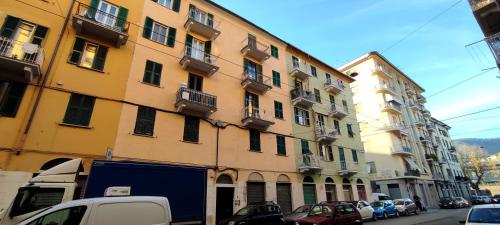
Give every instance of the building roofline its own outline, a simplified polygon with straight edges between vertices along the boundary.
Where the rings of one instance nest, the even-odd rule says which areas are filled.
[[[380,58],[392,67],[406,78],[416,86],[422,90],[422,92],[425,92],[425,89],[412,79],[406,74],[397,67],[381,54],[377,51],[371,51],[364,55],[351,61],[346,64],[345,64],[338,68],[343,71],[351,68],[359,64],[364,60],[372,56],[376,56]]]
[[[320,64],[340,74],[351,82],[356,81],[353,78],[336,69],[328,64],[319,59],[304,51],[299,48],[280,38],[268,31],[264,29],[250,21],[241,16],[222,6],[218,4],[211,0],[204,0],[204,1],[217,8],[231,15],[256,28],[266,34],[279,41],[284,43],[288,49],[288,47],[289,47],[306,55],[311,59],[316,61]]]
[[[439,124],[439,125],[444,127],[449,130],[450,128],[451,130],[451,126],[450,126],[443,122],[435,118],[436,117],[431,117],[431,120]]]

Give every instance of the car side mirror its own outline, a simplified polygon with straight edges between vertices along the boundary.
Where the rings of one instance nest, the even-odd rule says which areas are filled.
[[[465,224],[467,222],[463,220],[462,220],[458,222],[461,224]]]

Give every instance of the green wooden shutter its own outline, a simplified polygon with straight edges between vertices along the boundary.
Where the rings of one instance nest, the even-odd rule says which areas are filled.
[[[89,5],[88,14],[87,12],[88,17],[94,19],[95,17],[95,15],[98,9],[98,7],[100,0],[91,0]]]
[[[263,75],[263,70],[262,65],[258,64],[256,64],[256,69],[257,73],[256,80],[262,82],[263,82],[262,78],[263,79],[262,73]]]
[[[207,18],[208,16],[207,24],[209,27],[213,27],[214,23],[214,15],[213,15],[209,13],[208,12]]]
[[[313,184],[303,184],[304,204],[316,204],[316,196],[315,185]]]
[[[206,54],[210,55],[211,53],[211,46],[212,42],[211,41],[207,41],[206,43],[205,41],[205,48],[204,50]]]
[[[152,83],[159,86],[160,84],[162,68],[162,64],[156,63],[155,63],[152,80]]]
[[[143,79],[143,82],[148,83],[152,83],[152,76],[154,64],[154,62],[147,60],[146,63],[145,71]]]
[[[72,94],[68,103],[68,106],[64,117],[63,122],[69,124],[76,124],[79,112],[79,104],[83,96],[81,95],[76,94]]]
[[[295,123],[299,124],[300,121],[299,120],[298,108],[294,107],[295,122]]]
[[[123,7],[120,7],[118,12],[117,17],[116,26],[120,28],[121,28],[122,31],[126,31],[126,29],[128,29],[127,25],[128,9]]]
[[[79,119],[79,125],[87,126],[89,125],[92,114],[93,108],[95,102],[95,98],[93,97],[88,96],[84,96],[84,98],[80,107],[81,113],[80,112],[81,117]]]
[[[195,117],[190,116],[186,116],[185,119],[185,123],[183,139],[185,141],[198,142],[199,140],[199,125],[200,119]]]
[[[14,34],[20,20],[19,18],[11,16],[7,16],[2,27],[0,34],[1,37],[12,38],[13,33]]]
[[[41,46],[44,39],[48,31],[48,28],[43,26],[38,25],[35,30],[33,38],[31,43],[36,44]]]
[[[10,117],[15,117],[17,113],[18,109],[20,105],[25,92],[27,86],[26,84],[16,83],[11,83],[10,82],[8,91],[6,94],[3,102],[0,102],[0,115]]]
[[[260,132],[256,130],[252,129],[250,129],[250,149],[252,150],[256,150],[260,151],[261,150],[260,141]]]
[[[182,0],[174,0],[173,3],[172,10],[176,12],[179,12],[180,10],[180,1]]]
[[[69,60],[71,63],[78,64],[80,61],[85,44],[85,40],[78,38],[76,38],[73,48],[73,50]]]
[[[195,17],[196,7],[194,5],[190,4],[189,5],[189,10],[188,15],[189,13],[190,18],[194,18]]]
[[[149,17],[146,17],[144,26],[143,31],[143,37],[149,39],[151,38],[153,24],[153,20]]]
[[[304,113],[305,111],[305,122],[306,120],[305,124],[307,125],[310,125],[309,111],[305,110]]]
[[[171,27],[168,28],[167,47],[168,46],[173,48],[175,46],[176,34],[176,29]]]
[[[94,69],[102,71],[104,68],[105,61],[108,49],[108,48],[103,46],[99,46],[96,54],[94,58],[94,61],[92,67]]]

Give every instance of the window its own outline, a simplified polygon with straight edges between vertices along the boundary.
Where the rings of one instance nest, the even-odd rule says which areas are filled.
[[[143,37],[159,43],[170,47],[174,47],[175,43],[176,33],[176,29],[171,27],[166,26],[155,21],[149,17],[146,17],[145,23],[143,31]]]
[[[367,165],[368,169],[368,173],[371,174],[375,174],[377,172],[375,162],[368,162]]]
[[[348,113],[349,113],[349,108],[348,110],[347,101],[346,100],[342,100],[342,104],[345,112]]]
[[[310,150],[309,149],[309,145],[307,140],[301,140],[301,146],[302,154],[311,154]]]
[[[333,161],[334,159],[332,148],[330,145],[324,145],[320,144],[320,157],[322,160],[329,161]]]
[[[198,91],[202,91],[203,81],[203,77],[192,74],[189,74],[188,81],[188,88],[194,90]]]
[[[296,107],[294,108],[295,114],[295,122],[300,125],[307,126],[311,125],[310,124],[309,112],[306,110],[304,110]]]
[[[70,98],[66,112],[62,123],[83,126],[88,126],[90,121],[93,109],[95,102],[95,97],[88,96],[77,94],[72,94]]]
[[[185,117],[184,132],[183,139],[184,141],[193,142],[198,142],[199,140],[199,129],[200,119],[196,117],[188,116]]]
[[[55,211],[46,215],[45,215],[30,223],[27,225],[57,225],[76,224],[80,224],[86,210],[86,206],[76,206],[78,207],[66,208],[61,210]]]
[[[162,64],[157,63],[149,60],[147,60],[146,63],[145,71],[143,79],[143,82],[146,83],[152,84],[158,86],[160,85],[161,74],[162,70]]]
[[[8,117],[15,117],[24,95],[27,85],[19,83],[11,82],[0,82],[0,93],[5,93],[0,99],[0,115]]]
[[[279,58],[279,55],[278,48],[272,45],[271,46],[271,56],[273,56],[275,58]]]
[[[327,73],[325,74],[326,82],[326,83],[331,84],[331,75]]]
[[[272,76],[273,84],[274,86],[281,87],[281,84],[280,73],[275,71],[272,71]]]
[[[143,106],[139,106],[138,109],[134,133],[143,135],[152,136],[154,132],[154,126],[155,122],[156,110],[152,108]]]
[[[334,161],[334,157],[332,147],[329,145],[326,146],[326,147],[328,159],[330,161]]]
[[[352,130],[352,125],[351,124],[347,124],[347,126],[348,136],[352,138],[353,136],[354,138],[354,134]]]
[[[355,150],[351,150],[352,154],[353,161],[357,163],[358,161],[357,151]]]
[[[63,188],[50,188],[28,187],[21,187],[18,192],[14,200],[11,211],[9,215],[12,217],[32,212],[58,204],[62,201],[65,189]]]
[[[89,68],[101,71],[103,70],[108,49],[107,47],[98,45],[84,40],[80,38],[76,38],[71,55],[70,54],[69,63],[78,65],[82,67]]]
[[[338,120],[334,120],[334,125],[335,129],[339,135],[341,134],[340,125]]]
[[[318,89],[314,89],[315,101],[319,103],[321,103],[321,99],[320,92]]]
[[[250,135],[250,150],[256,151],[260,151],[261,150],[260,141],[260,133],[259,131],[254,129],[250,129],[249,131]]]
[[[180,6],[180,0],[153,0],[151,1],[155,2],[176,12],[179,12]]]
[[[275,101],[274,100],[275,116],[277,118],[282,119],[284,118],[283,113],[283,106],[281,102]]]
[[[300,68],[299,59],[297,57],[293,56],[292,57],[292,64],[294,68]]]
[[[277,150],[277,154],[280,155],[286,155],[286,150],[285,137],[283,136],[278,135],[276,136]]]
[[[312,66],[311,67],[311,74],[315,77],[317,77],[317,72],[316,67]]]

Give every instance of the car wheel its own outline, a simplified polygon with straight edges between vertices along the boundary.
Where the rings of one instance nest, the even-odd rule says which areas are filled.
[[[373,212],[372,217],[372,221],[377,221],[377,217]]]
[[[415,209],[414,213],[416,214],[414,215],[418,215],[419,214],[418,209]]]
[[[406,216],[410,216],[410,214],[408,210],[405,210],[404,215]]]
[[[388,219],[388,214],[385,212],[384,211],[383,217],[384,219]]]
[[[399,211],[396,212],[396,217],[400,217]]]

